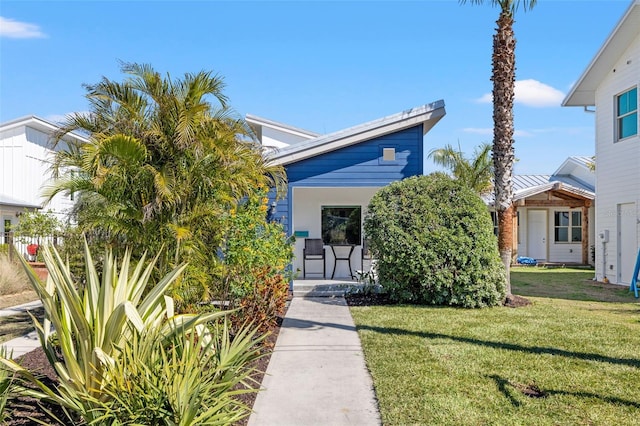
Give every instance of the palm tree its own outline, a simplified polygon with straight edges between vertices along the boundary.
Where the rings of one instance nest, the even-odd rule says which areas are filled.
[[[467,159],[458,147],[458,151],[448,144],[444,148],[434,149],[430,151],[428,157],[432,159],[434,163],[449,169],[453,177],[475,192],[481,195],[485,194],[492,189],[492,177],[493,171],[491,157],[491,145],[487,143],[483,143],[474,150],[473,158]]]
[[[54,159],[52,169],[57,182],[44,194],[51,197],[60,192],[71,191],[79,195],[77,213],[79,227],[100,235],[102,239],[116,247],[133,246],[140,252],[144,250],[156,253],[165,248],[158,264],[159,273],[165,272],[180,262],[189,259],[193,274],[204,277],[205,265],[210,264],[223,237],[220,222],[223,215],[259,187],[281,187],[286,179],[282,167],[270,166],[260,146],[252,140],[248,126],[232,114],[222,90],[225,85],[220,77],[204,71],[173,80],[160,74],[147,65],[124,63],[121,70],[130,76],[121,83],[104,78],[96,85],[85,85],[91,112],[70,115],[54,141],[59,144],[63,135],[72,131],[90,134],[89,142],[61,146]]]
[[[500,6],[500,11],[496,31],[493,37],[492,70],[493,93],[493,114],[494,128],[493,149],[495,205],[498,219],[498,245],[501,258],[505,267],[507,280],[506,296],[508,302],[512,297],[510,279],[510,267],[512,259],[513,231],[514,212],[512,203],[513,199],[512,177],[513,173],[514,155],[513,140],[514,132],[513,107],[515,86],[515,51],[516,41],[513,28],[515,12],[522,2],[524,10],[530,10],[537,4],[535,0],[490,0],[492,6]],[[458,0],[462,4],[469,2],[473,4],[483,4],[484,0]]]

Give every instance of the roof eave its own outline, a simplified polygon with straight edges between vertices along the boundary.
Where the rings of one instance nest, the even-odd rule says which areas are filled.
[[[22,117],[0,124],[0,132],[6,131],[23,126],[35,128],[37,130],[50,134],[56,131],[60,130],[60,126],[52,123],[39,117],[31,115],[31,116]],[[88,142],[89,140],[85,137],[73,132],[71,132],[66,134],[64,138],[71,138],[81,142]]]
[[[561,104],[563,106],[595,106],[595,92],[597,87],[604,77],[610,70],[623,52],[637,35],[637,30],[640,26],[640,0],[634,0],[630,5],[574,86],[571,89]]]
[[[352,145],[368,140],[418,125],[423,123],[423,135],[427,133],[446,113],[443,99],[439,101],[376,120],[320,137],[309,140],[284,149],[274,154],[271,159],[271,163],[275,165],[286,165]]]

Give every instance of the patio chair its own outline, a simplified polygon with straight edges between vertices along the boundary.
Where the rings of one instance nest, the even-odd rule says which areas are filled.
[[[305,240],[305,246],[303,250],[303,278],[306,278],[307,273],[306,268],[306,261],[321,260],[323,265],[323,270],[322,275],[324,279],[326,276],[325,251],[323,240],[319,238],[315,239],[307,238]],[[314,274],[320,274],[319,273],[312,273]],[[312,274],[311,272],[308,274]]]

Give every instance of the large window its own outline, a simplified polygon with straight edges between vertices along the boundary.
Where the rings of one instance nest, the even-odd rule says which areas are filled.
[[[638,134],[638,108],[637,87],[617,96],[616,103],[617,109],[616,113],[617,119],[617,140],[623,139]]]
[[[361,206],[323,206],[321,213],[322,239],[325,244],[352,244],[359,245],[361,242]]]
[[[567,211],[555,212],[555,242],[582,242],[582,214],[578,211],[571,212]]]

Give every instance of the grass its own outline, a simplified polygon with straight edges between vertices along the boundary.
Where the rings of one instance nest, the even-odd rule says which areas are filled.
[[[514,268],[512,277],[513,293],[531,298],[533,305],[516,309],[503,307],[475,310],[435,307],[399,306],[351,307],[374,383],[384,424],[493,425],[631,425],[640,423],[640,307],[628,289],[594,283],[592,271],[568,269]]]
[[[32,301],[38,298],[29,281],[22,267],[19,263],[10,261],[6,254],[0,254],[0,309],[6,307],[13,306]]]

